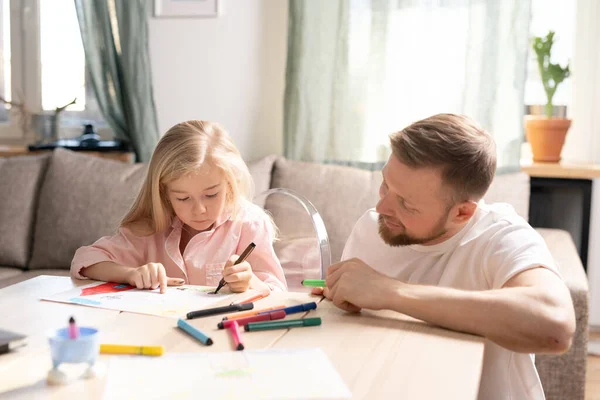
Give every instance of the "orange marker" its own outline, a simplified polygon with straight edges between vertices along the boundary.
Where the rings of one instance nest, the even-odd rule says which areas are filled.
[[[223,318],[223,320],[231,320],[243,318],[256,315],[263,312],[269,312],[267,311],[282,309],[286,307],[285,305],[279,305],[277,306],[271,307],[263,309],[257,310],[251,310],[228,315]]]
[[[270,293],[259,293],[259,294],[247,299],[242,300],[237,302],[233,302],[230,304],[243,304],[252,302],[268,297]]]

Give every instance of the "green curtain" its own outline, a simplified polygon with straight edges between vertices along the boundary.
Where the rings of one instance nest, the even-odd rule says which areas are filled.
[[[388,135],[415,121],[437,113],[450,112],[469,115],[476,120],[494,136],[497,143],[499,172],[518,169],[523,132],[524,96],[531,0],[290,0],[284,119],[285,156],[293,159],[364,164],[384,161],[389,154]]]
[[[148,40],[148,25],[147,21],[151,0],[74,0],[76,8],[86,59],[88,75],[104,117],[115,133],[117,138],[127,140],[133,145],[138,161],[148,161],[160,136],[158,130],[152,86],[152,78],[149,55]]]

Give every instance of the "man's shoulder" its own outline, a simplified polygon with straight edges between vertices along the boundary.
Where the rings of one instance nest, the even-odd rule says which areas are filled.
[[[488,242],[494,239],[500,239],[504,236],[517,231],[524,233],[526,237],[530,236],[533,239],[537,239],[538,235],[525,219],[518,215],[512,206],[506,203],[500,203],[486,204],[484,203],[479,205],[473,222],[469,230],[461,242],[462,245],[476,241]]]

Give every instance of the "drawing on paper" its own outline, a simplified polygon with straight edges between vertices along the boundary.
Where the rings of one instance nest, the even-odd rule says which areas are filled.
[[[174,318],[184,317],[190,311],[197,310],[209,307],[223,300],[236,296],[226,292],[215,295],[208,292],[215,291],[213,287],[187,285],[179,287],[168,287],[165,293],[161,295],[160,290],[137,289],[131,286],[117,283],[94,283],[84,287],[76,288],[44,298],[43,300],[84,305],[94,307]]]

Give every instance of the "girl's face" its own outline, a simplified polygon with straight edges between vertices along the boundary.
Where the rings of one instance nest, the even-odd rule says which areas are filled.
[[[168,197],[175,213],[180,220],[190,228],[198,232],[206,231],[211,229],[217,220],[222,214],[226,205],[228,186],[226,181],[218,169],[205,165],[198,172],[186,175],[174,180],[167,184]]]

